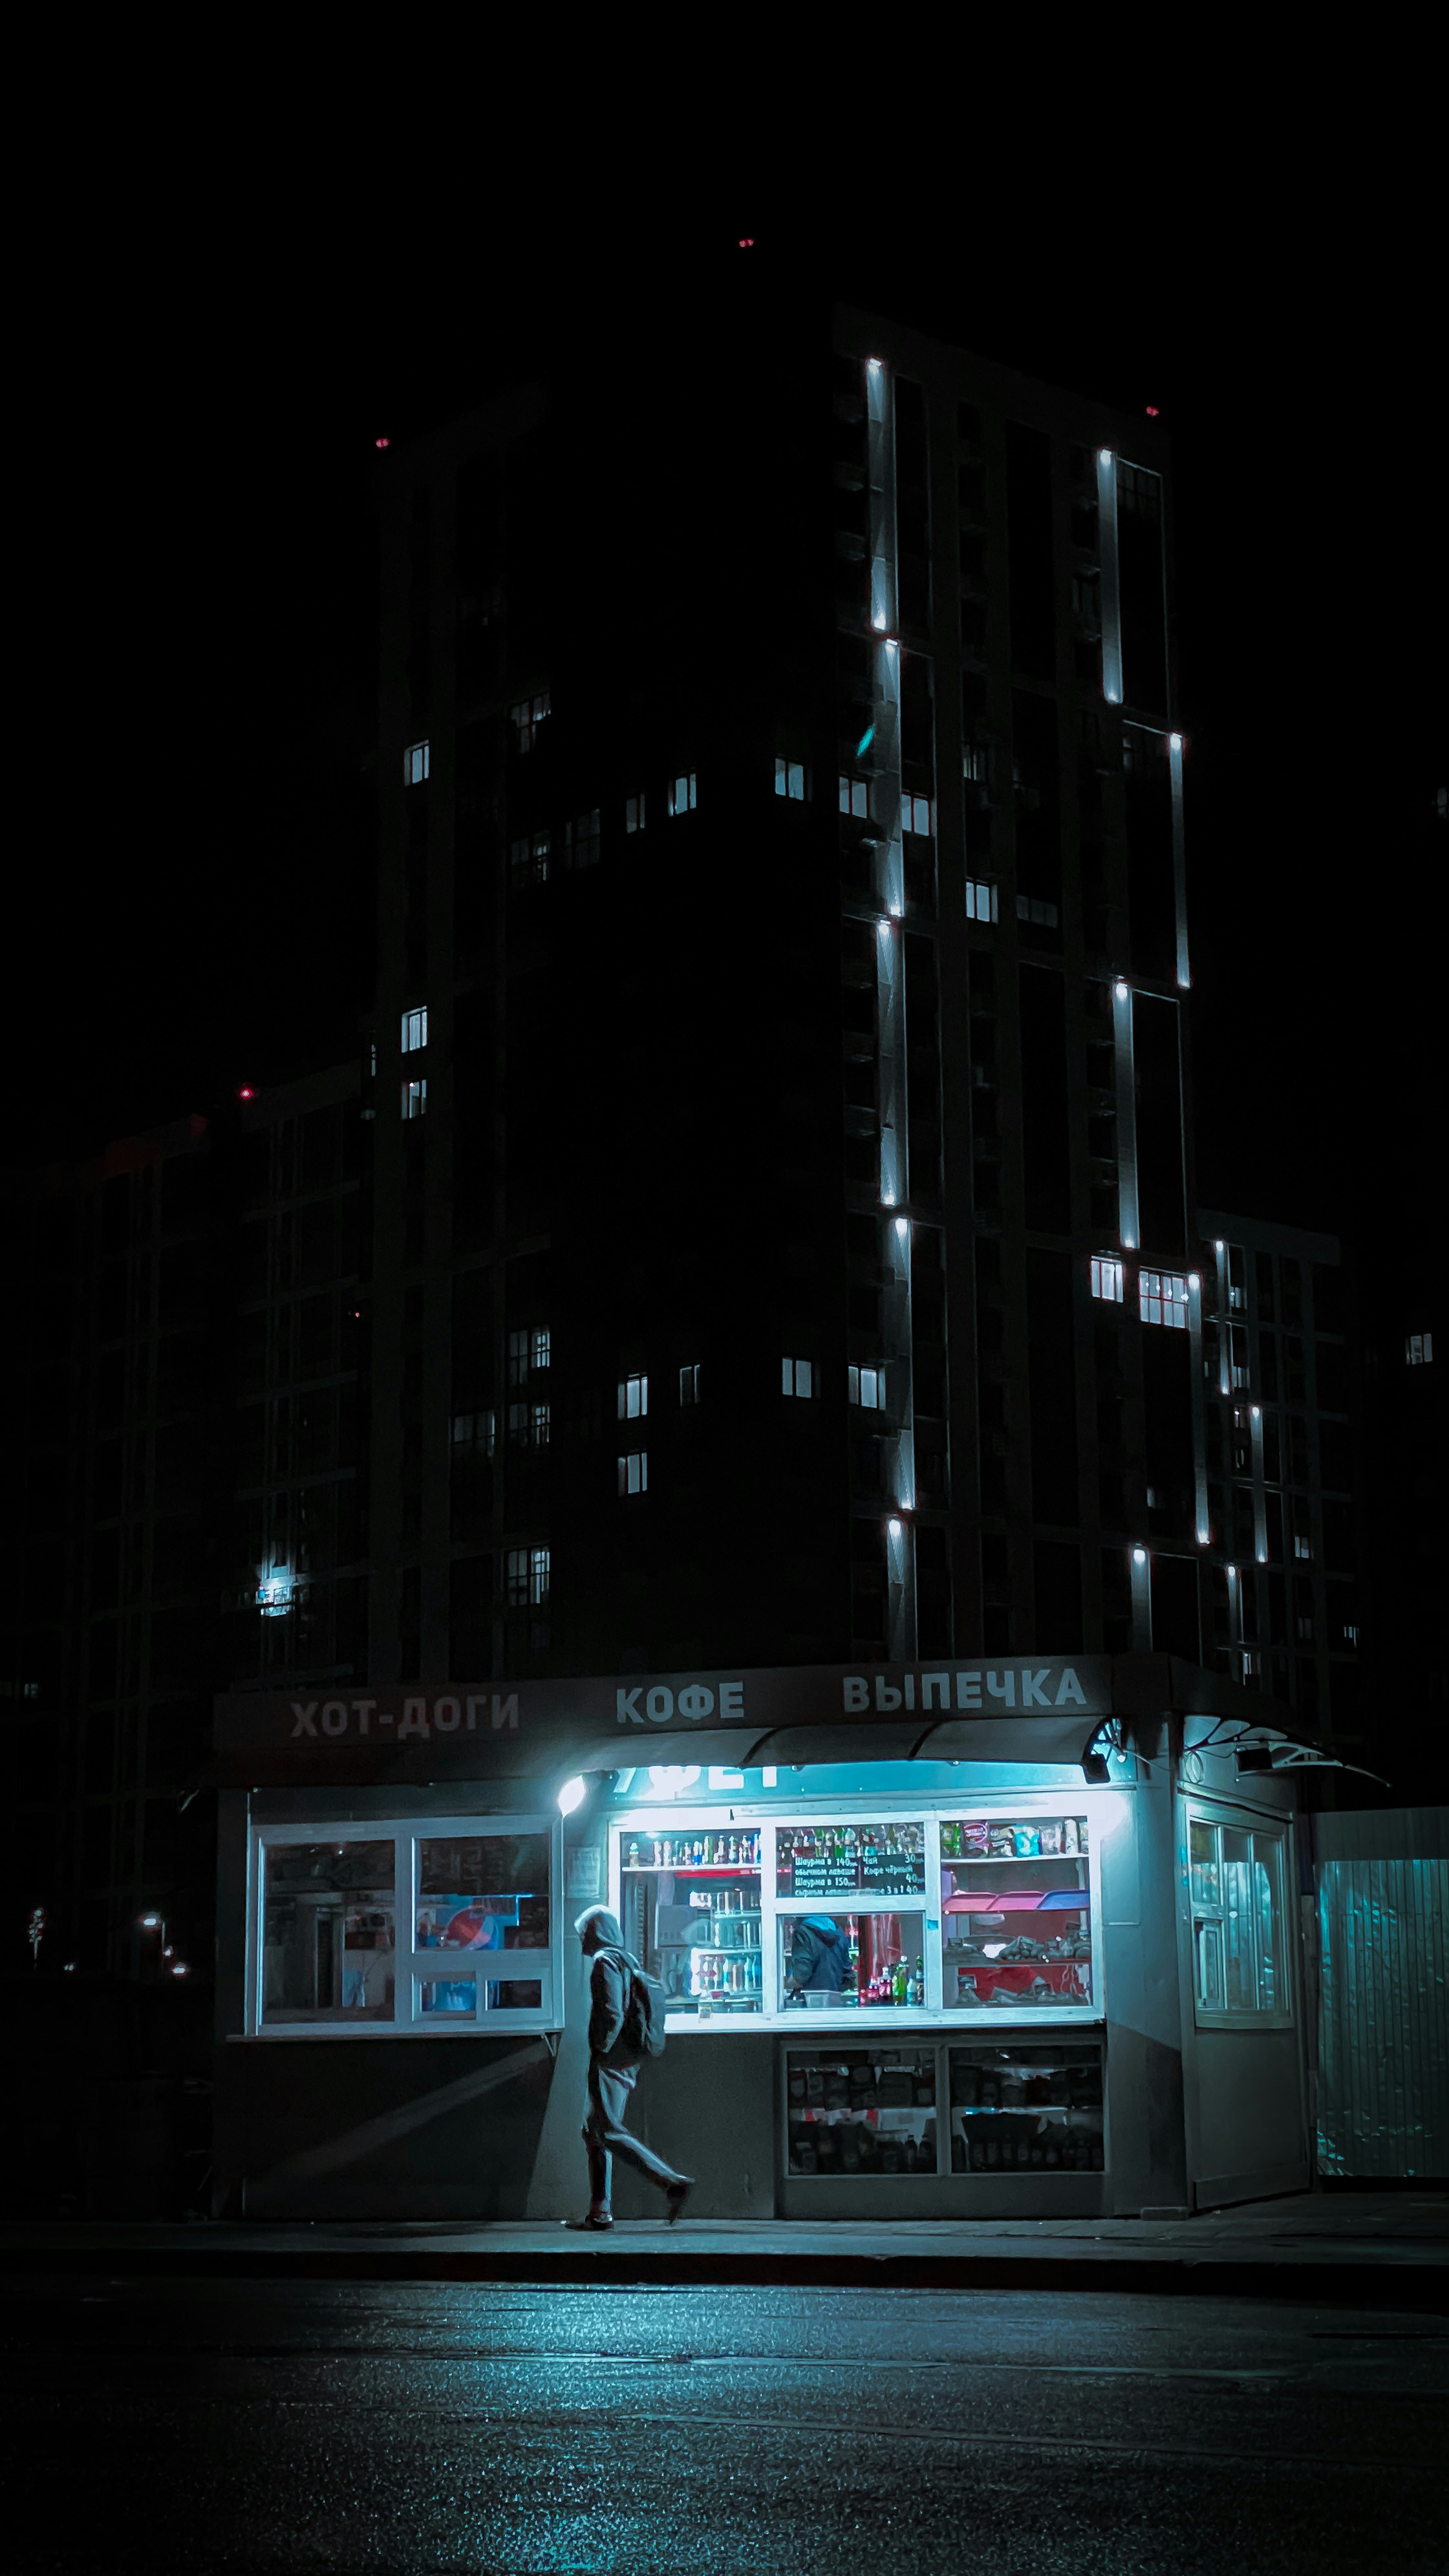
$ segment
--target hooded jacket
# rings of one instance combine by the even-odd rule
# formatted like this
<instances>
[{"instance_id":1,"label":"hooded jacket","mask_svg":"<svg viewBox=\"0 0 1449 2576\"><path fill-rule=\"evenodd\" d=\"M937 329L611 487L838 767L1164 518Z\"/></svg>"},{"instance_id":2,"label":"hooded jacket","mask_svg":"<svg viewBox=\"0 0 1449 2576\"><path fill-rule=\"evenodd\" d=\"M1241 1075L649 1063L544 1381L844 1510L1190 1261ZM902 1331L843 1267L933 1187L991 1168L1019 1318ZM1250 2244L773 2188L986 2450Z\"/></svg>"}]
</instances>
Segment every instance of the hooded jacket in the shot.
<instances>
[{"instance_id":1,"label":"hooded jacket","mask_svg":"<svg viewBox=\"0 0 1449 2576\"><path fill-rule=\"evenodd\" d=\"M821 1914L800 1917L789 1956L788 1983L800 1991L842 1991L852 1984L848 1944L841 1929L832 1918Z\"/></svg>"},{"instance_id":2,"label":"hooded jacket","mask_svg":"<svg viewBox=\"0 0 1449 2576\"><path fill-rule=\"evenodd\" d=\"M613 2067L638 2065L637 2053L623 2046L621 2033L628 1997L628 1969L635 1964L623 1946L622 1929L615 1914L599 1908L591 1917L590 1930L596 1945L589 1954L590 1974L589 2046L591 2054Z\"/></svg>"}]
</instances>

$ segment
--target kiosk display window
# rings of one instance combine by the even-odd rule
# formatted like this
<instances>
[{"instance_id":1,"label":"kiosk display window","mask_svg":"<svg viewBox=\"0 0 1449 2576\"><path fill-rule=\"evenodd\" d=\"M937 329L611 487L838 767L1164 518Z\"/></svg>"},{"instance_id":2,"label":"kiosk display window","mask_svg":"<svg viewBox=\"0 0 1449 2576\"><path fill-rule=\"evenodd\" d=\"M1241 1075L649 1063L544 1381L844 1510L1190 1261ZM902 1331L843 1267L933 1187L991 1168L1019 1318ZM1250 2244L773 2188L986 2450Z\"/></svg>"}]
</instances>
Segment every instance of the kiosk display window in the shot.
<instances>
[{"instance_id":1,"label":"kiosk display window","mask_svg":"<svg viewBox=\"0 0 1449 2576\"><path fill-rule=\"evenodd\" d=\"M1084 1804L1051 1806L1041 1797L976 1813L886 1815L862 1797L858 1809L719 1816L701 1808L627 1815L613 1829L614 1882L626 1945L662 1981L672 2017L717 2025L742 2016L790 2026L821 2015L844 2019L910 2014L945 2022L1003 2012L1036 2019L1095 2018L1102 2008L1094 1959L1093 1833Z\"/></svg>"},{"instance_id":2,"label":"kiosk display window","mask_svg":"<svg viewBox=\"0 0 1449 2576\"><path fill-rule=\"evenodd\" d=\"M396 1969L394 1847L391 1839L292 1843L268 1853L261 1966L261 2010L266 2027L309 2026L340 2020L388 2024L393 2018Z\"/></svg>"},{"instance_id":3,"label":"kiosk display window","mask_svg":"<svg viewBox=\"0 0 1449 2576\"><path fill-rule=\"evenodd\" d=\"M352 1827L264 1825L253 1830L250 1939L248 2035L436 2032L556 2026L560 1919L557 1823L540 1818L378 1822L363 1839Z\"/></svg>"},{"instance_id":4,"label":"kiosk display window","mask_svg":"<svg viewBox=\"0 0 1449 2576\"><path fill-rule=\"evenodd\" d=\"M1011 2170L1102 2171L1104 2166L1103 2053L1101 2042L1041 2045L949 2046L951 2170L958 2173Z\"/></svg>"},{"instance_id":5,"label":"kiosk display window","mask_svg":"<svg viewBox=\"0 0 1449 2576\"><path fill-rule=\"evenodd\" d=\"M1285 2026L1291 2019L1284 1931L1282 1827L1248 1827L1197 1814L1188 1823L1189 1883L1192 1911L1196 2019L1200 2025L1236 2025L1250 2019L1261 2025Z\"/></svg>"},{"instance_id":6,"label":"kiosk display window","mask_svg":"<svg viewBox=\"0 0 1449 2576\"><path fill-rule=\"evenodd\" d=\"M937 2051L931 2045L921 2050L877 2048L787 2049L785 2074L788 2171L800 2175L899 2175L937 2172Z\"/></svg>"},{"instance_id":7,"label":"kiosk display window","mask_svg":"<svg viewBox=\"0 0 1449 2576\"><path fill-rule=\"evenodd\" d=\"M1008 1813L944 1819L940 1821L942 2006L1033 2011L1093 2004L1090 1828L1081 1814L1014 1816Z\"/></svg>"},{"instance_id":8,"label":"kiosk display window","mask_svg":"<svg viewBox=\"0 0 1449 2576\"><path fill-rule=\"evenodd\" d=\"M779 1916L778 1954L781 1985L780 2010L916 2007L924 2002L924 1916L884 1908L865 1912L813 1909Z\"/></svg>"},{"instance_id":9,"label":"kiosk display window","mask_svg":"<svg viewBox=\"0 0 1449 2576\"><path fill-rule=\"evenodd\" d=\"M670 2009L709 2019L760 2015L764 2009L760 1834L757 1829L723 1828L713 1824L698 1829L622 1834L620 1846L620 1919L626 1947L662 1982Z\"/></svg>"}]
</instances>

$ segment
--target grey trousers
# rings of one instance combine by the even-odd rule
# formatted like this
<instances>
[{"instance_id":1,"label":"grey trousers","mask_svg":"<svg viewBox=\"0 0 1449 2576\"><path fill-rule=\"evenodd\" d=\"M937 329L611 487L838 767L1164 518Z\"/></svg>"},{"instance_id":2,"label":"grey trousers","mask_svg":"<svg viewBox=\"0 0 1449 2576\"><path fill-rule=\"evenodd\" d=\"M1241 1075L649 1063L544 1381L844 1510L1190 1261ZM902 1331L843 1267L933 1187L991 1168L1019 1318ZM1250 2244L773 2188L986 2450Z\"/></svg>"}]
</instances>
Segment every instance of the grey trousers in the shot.
<instances>
[{"instance_id":1,"label":"grey trousers","mask_svg":"<svg viewBox=\"0 0 1449 2576\"><path fill-rule=\"evenodd\" d=\"M611 2189L611 2156L615 2154L666 2191L684 2179L625 2127L628 2105L637 2080L637 2068L610 2067L594 2056L589 2067L587 2114L583 2129L589 2164L591 2194L596 2205L609 2202Z\"/></svg>"}]
</instances>

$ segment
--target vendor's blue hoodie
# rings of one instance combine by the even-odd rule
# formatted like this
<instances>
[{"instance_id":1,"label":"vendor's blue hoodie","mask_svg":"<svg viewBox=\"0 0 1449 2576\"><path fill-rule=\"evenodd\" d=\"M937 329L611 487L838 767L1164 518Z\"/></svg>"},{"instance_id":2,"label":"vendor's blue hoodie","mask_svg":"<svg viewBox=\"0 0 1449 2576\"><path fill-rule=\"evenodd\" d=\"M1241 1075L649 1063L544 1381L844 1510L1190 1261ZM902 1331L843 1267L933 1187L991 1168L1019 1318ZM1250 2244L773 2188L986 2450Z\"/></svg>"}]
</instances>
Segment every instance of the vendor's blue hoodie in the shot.
<instances>
[{"instance_id":1,"label":"vendor's blue hoodie","mask_svg":"<svg viewBox=\"0 0 1449 2576\"><path fill-rule=\"evenodd\" d=\"M852 1984L848 1942L839 1925L828 1915L808 1915L800 1917L790 1953L788 1980L793 1988L805 1991L842 1991Z\"/></svg>"}]
</instances>

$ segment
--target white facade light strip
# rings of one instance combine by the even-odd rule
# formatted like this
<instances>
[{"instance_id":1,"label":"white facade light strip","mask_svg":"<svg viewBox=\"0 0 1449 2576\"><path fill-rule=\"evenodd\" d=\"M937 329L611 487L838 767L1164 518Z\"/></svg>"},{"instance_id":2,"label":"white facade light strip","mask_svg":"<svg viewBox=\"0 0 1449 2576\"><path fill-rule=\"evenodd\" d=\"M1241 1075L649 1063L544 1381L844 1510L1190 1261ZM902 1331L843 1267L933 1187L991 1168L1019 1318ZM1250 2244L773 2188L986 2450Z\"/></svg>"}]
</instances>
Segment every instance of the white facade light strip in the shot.
<instances>
[{"instance_id":1,"label":"white facade light strip","mask_svg":"<svg viewBox=\"0 0 1449 2576\"><path fill-rule=\"evenodd\" d=\"M878 1082L880 1126L880 1195L883 1206L894 1209L905 1201L909 1184L906 1163L907 1116L904 983L899 930L889 918L876 923Z\"/></svg>"},{"instance_id":2,"label":"white facade light strip","mask_svg":"<svg viewBox=\"0 0 1449 2576\"><path fill-rule=\"evenodd\" d=\"M902 1215L888 1222L886 1248L886 1321L889 1344L898 1355L891 1366L892 1392L900 1424L894 1438L893 1499L897 1510L911 1512L915 1507L913 1411L911 1236L910 1221Z\"/></svg>"},{"instance_id":3,"label":"white facade light strip","mask_svg":"<svg viewBox=\"0 0 1449 2576\"><path fill-rule=\"evenodd\" d=\"M1268 1558L1266 1500L1264 1484L1264 1445L1261 1407L1254 1404L1250 1410L1255 1552L1258 1563L1266 1563Z\"/></svg>"},{"instance_id":4,"label":"white facade light strip","mask_svg":"<svg viewBox=\"0 0 1449 2576\"><path fill-rule=\"evenodd\" d=\"M1200 1274L1193 1272L1188 1276L1188 1320L1190 1339L1193 1395L1192 1408L1192 1432L1194 1453L1195 1523L1198 1544L1203 1547L1210 1545L1210 1539L1204 1407L1201 1394L1203 1382L1202 1285Z\"/></svg>"},{"instance_id":5,"label":"white facade light strip","mask_svg":"<svg viewBox=\"0 0 1449 2576\"><path fill-rule=\"evenodd\" d=\"M897 1427L887 1448L891 1514L886 1527L889 1654L904 1661L915 1654L916 1627L913 1544L908 1515L915 1507L910 1220L902 1211L909 1194L907 1054L903 930L905 883L902 820L894 394L890 370L874 357L866 362L866 387L871 630L873 663L870 810L875 835L877 878L877 1020L880 1127L880 1197L885 1216L883 1331L888 1399Z\"/></svg>"},{"instance_id":6,"label":"white facade light strip","mask_svg":"<svg viewBox=\"0 0 1449 2576\"><path fill-rule=\"evenodd\" d=\"M1133 1652L1150 1652L1152 1647L1151 1591L1151 1574L1148 1550L1144 1546L1135 1545L1130 1552Z\"/></svg>"},{"instance_id":7,"label":"white facade light strip","mask_svg":"<svg viewBox=\"0 0 1449 2576\"><path fill-rule=\"evenodd\" d=\"M1186 990L1191 984L1188 938L1183 788L1183 737L1174 731L1168 738L1171 796L1172 841L1176 940L1176 978L1179 988Z\"/></svg>"},{"instance_id":8,"label":"white facade light strip","mask_svg":"<svg viewBox=\"0 0 1449 2576\"><path fill-rule=\"evenodd\" d=\"M890 374L881 360L870 359L866 369L870 555L871 561L870 620L873 633L892 636L897 633L894 433L893 390Z\"/></svg>"},{"instance_id":9,"label":"white facade light strip","mask_svg":"<svg viewBox=\"0 0 1449 2576\"><path fill-rule=\"evenodd\" d=\"M886 1550L889 1650L891 1660L911 1661L915 1651L914 1556L910 1524L893 1514L886 1522ZM897 1639L904 1650L897 1656Z\"/></svg>"},{"instance_id":10,"label":"white facade light strip","mask_svg":"<svg viewBox=\"0 0 1449 2576\"><path fill-rule=\"evenodd\" d=\"M1124 1248L1135 1250L1140 1246L1132 992L1129 985L1119 978L1113 986L1113 1016L1116 1076L1119 1207L1119 1232Z\"/></svg>"},{"instance_id":11,"label":"white facade light strip","mask_svg":"<svg viewBox=\"0 0 1449 2576\"><path fill-rule=\"evenodd\" d=\"M1219 1339L1219 1393L1226 1398L1232 1393L1231 1357L1231 1329L1229 1307L1229 1258L1226 1243L1217 1239L1214 1244L1217 1295L1216 1299Z\"/></svg>"},{"instance_id":12,"label":"white facade light strip","mask_svg":"<svg viewBox=\"0 0 1449 2576\"><path fill-rule=\"evenodd\" d=\"M1098 451L1097 467L1103 691L1108 704L1121 705L1123 698L1116 462L1111 450Z\"/></svg>"}]
</instances>

